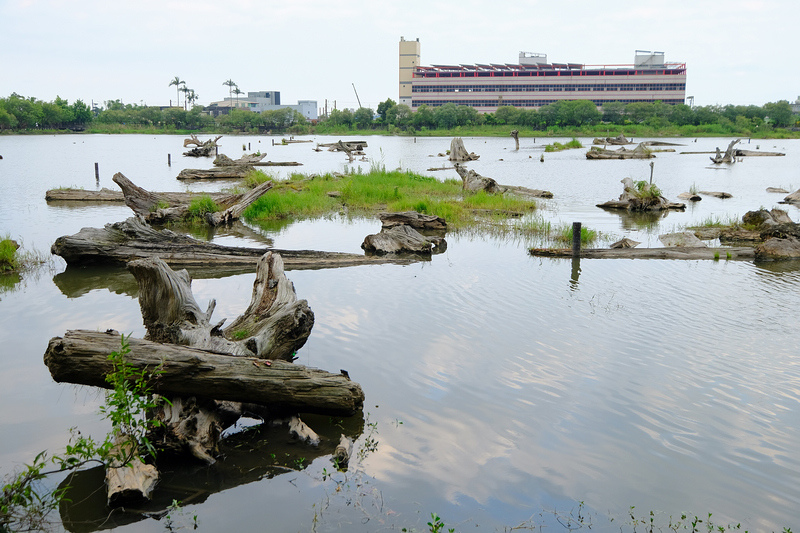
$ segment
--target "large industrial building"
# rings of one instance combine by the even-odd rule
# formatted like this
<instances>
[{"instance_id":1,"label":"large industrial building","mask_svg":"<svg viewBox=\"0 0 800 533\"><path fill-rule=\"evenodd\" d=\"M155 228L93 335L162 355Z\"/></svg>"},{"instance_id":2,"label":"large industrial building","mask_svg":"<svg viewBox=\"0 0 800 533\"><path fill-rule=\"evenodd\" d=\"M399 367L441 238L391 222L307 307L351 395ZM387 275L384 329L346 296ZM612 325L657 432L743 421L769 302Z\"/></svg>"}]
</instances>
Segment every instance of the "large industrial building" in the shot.
<instances>
[{"instance_id":1,"label":"large industrial building","mask_svg":"<svg viewBox=\"0 0 800 533\"><path fill-rule=\"evenodd\" d=\"M663 52L636 51L633 64L586 65L575 63L548 63L546 54L520 52L518 63L441 65L421 66L420 61L420 40L408 41L401 37L399 47L399 103L408 105L414 110L422 105L439 106L449 103L470 106L481 112L494 112L499 106L512 106L520 108L537 108L562 100L589 100L599 107L608 102L648 102L661 101L668 104L684 104L686 96L686 63L666 63Z\"/></svg>"}]
</instances>

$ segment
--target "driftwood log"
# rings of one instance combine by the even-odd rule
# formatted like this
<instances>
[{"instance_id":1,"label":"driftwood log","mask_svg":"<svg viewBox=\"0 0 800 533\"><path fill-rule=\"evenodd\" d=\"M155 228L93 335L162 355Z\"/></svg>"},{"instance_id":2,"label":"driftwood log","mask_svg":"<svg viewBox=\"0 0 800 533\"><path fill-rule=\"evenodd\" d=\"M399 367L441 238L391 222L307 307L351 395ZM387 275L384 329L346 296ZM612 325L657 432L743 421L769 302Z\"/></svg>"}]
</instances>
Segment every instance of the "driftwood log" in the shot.
<instances>
[{"instance_id":1,"label":"driftwood log","mask_svg":"<svg viewBox=\"0 0 800 533\"><path fill-rule=\"evenodd\" d=\"M190 216L189 209L191 200L202 195L195 194L187 198L186 194L181 197L177 197L171 193L154 193L137 186L121 173L116 173L112 179L122 190L126 205L132 209L135 214L141 216L149 223L161 224L185 219ZM221 207L219 211L207 214L204 220L210 225L215 226L227 224L239 218L247 207L272 188L272 182L264 182L246 193L240 194L216 195L215 203ZM163 205L168 205L168 207L159 207Z\"/></svg>"},{"instance_id":2,"label":"driftwood log","mask_svg":"<svg viewBox=\"0 0 800 533\"><path fill-rule=\"evenodd\" d=\"M71 201L94 202L124 202L124 196L121 192L105 188L98 191L71 188L67 189L52 189L45 192L45 201Z\"/></svg>"},{"instance_id":3,"label":"driftwood log","mask_svg":"<svg viewBox=\"0 0 800 533\"><path fill-rule=\"evenodd\" d=\"M246 177L248 173L254 170L253 165L238 165L234 166L218 167L208 169L182 169L176 178L180 180L223 179L240 179Z\"/></svg>"},{"instance_id":4,"label":"driftwood log","mask_svg":"<svg viewBox=\"0 0 800 533\"><path fill-rule=\"evenodd\" d=\"M302 412L339 415L351 415L363 406L364 396L360 386L342 375L278 360L268 362L257 358L220 355L192 347L158 343L141 339L129 338L131 351L126 357L126 362L138 369L160 370L152 391L167 396L193 397L259 404L270 408L272 412ZM51 338L44 356L44 361L55 381L108 388L105 375L113 370L107 354L120 348L120 335L115 331L68 330L64 336Z\"/></svg>"},{"instance_id":5,"label":"driftwood log","mask_svg":"<svg viewBox=\"0 0 800 533\"><path fill-rule=\"evenodd\" d=\"M429 254L442 252L446 247L446 242L443 237L424 236L409 225L394 225L388 227L384 226L379 233L370 235L365 238L361 246L366 252L379 254L408 253Z\"/></svg>"},{"instance_id":6,"label":"driftwood log","mask_svg":"<svg viewBox=\"0 0 800 533\"><path fill-rule=\"evenodd\" d=\"M252 167L265 166L302 166L302 163L296 162L284 162L262 161L266 154L244 154L241 158L234 160L223 154L221 154L214 160L213 164L217 167L240 166L248 166Z\"/></svg>"},{"instance_id":7,"label":"driftwood log","mask_svg":"<svg viewBox=\"0 0 800 533\"><path fill-rule=\"evenodd\" d=\"M262 248L228 247L202 241L166 229L156 230L134 216L122 222L107 225L103 228L83 228L77 234L59 237L51 247L51 252L62 257L69 265L89 265L93 264L122 265L137 259L159 257L173 268L226 267L255 271L258 259L270 249ZM283 259L286 269L301 269L332 268L391 262L405 264L414 261L409 258L382 258L347 253L300 250L275 250Z\"/></svg>"},{"instance_id":8,"label":"driftwood log","mask_svg":"<svg viewBox=\"0 0 800 533\"><path fill-rule=\"evenodd\" d=\"M800 189L798 189L798 190L786 196L783 200L784 203L787 203L796 205L800 205Z\"/></svg>"},{"instance_id":9,"label":"driftwood log","mask_svg":"<svg viewBox=\"0 0 800 533\"><path fill-rule=\"evenodd\" d=\"M446 222L443 218L433 215L427 215L412 211L398 212L391 213L385 212L378 215L381 221L383 227L390 227L400 225L407 225L416 229L433 230L445 230L447 227Z\"/></svg>"},{"instance_id":10,"label":"driftwood log","mask_svg":"<svg viewBox=\"0 0 800 533\"><path fill-rule=\"evenodd\" d=\"M448 160L456 162L463 162L477 160L480 156L474 153L469 153L464 146L463 139L459 137L452 138Z\"/></svg>"},{"instance_id":11,"label":"driftwood log","mask_svg":"<svg viewBox=\"0 0 800 533\"><path fill-rule=\"evenodd\" d=\"M644 143L639 143L634 149L630 150L623 147L616 150L610 150L605 148L593 147L586 153L586 158L594 160L595 159L646 159L655 157L651 150L648 149Z\"/></svg>"},{"instance_id":12,"label":"driftwood log","mask_svg":"<svg viewBox=\"0 0 800 533\"><path fill-rule=\"evenodd\" d=\"M553 198L553 194L549 191L530 189L524 187L503 185L498 184L494 179L482 176L478 174L473 170L468 170L462 165L456 164L455 168L462 180L462 189L474 192L483 191L494 194L512 193L517 195L538 198Z\"/></svg>"}]
</instances>

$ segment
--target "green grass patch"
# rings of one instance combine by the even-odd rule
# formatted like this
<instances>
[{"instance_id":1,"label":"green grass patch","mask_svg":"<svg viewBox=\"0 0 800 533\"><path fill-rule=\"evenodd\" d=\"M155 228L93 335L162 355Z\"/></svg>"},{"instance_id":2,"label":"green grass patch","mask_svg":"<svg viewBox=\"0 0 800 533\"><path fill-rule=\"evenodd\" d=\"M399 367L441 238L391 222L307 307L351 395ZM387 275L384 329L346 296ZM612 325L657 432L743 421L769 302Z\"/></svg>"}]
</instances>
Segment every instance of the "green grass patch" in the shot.
<instances>
[{"instance_id":1,"label":"green grass patch","mask_svg":"<svg viewBox=\"0 0 800 533\"><path fill-rule=\"evenodd\" d=\"M573 226L570 224L563 224L554 229L551 237L554 241L567 244L571 244L573 241ZM598 240L599 236L598 232L582 226L580 236L581 246L592 244Z\"/></svg>"},{"instance_id":2,"label":"green grass patch","mask_svg":"<svg viewBox=\"0 0 800 533\"><path fill-rule=\"evenodd\" d=\"M564 144L557 142L552 143L545 146L545 152L553 152L565 150L569 149L573 149L584 148L580 141L574 138L566 144Z\"/></svg>"},{"instance_id":3,"label":"green grass patch","mask_svg":"<svg viewBox=\"0 0 800 533\"><path fill-rule=\"evenodd\" d=\"M213 213L219 211L220 207L216 203L209 195L202 195L192 200L188 208L188 213L191 218L203 218L208 213Z\"/></svg>"},{"instance_id":4,"label":"green grass patch","mask_svg":"<svg viewBox=\"0 0 800 533\"><path fill-rule=\"evenodd\" d=\"M689 227L688 229L697 228L733 228L740 227L742 224L739 218L736 216L725 215L723 218L718 215L710 215L695 225Z\"/></svg>"},{"instance_id":5,"label":"green grass patch","mask_svg":"<svg viewBox=\"0 0 800 533\"><path fill-rule=\"evenodd\" d=\"M403 211L412 210L444 218L449 226L454 229L492 220L498 216L512 216L529 212L537 209L534 201L509 195L497 195L463 192L460 180L452 179L441 181L435 178L398 170L390 171L374 165L367 173L359 172L343 175L306 176L295 174L284 180L275 182L273 189L253 203L243 214L246 221L256 223L279 219L300 219L319 218L345 210L352 216L372 216L379 211Z\"/></svg>"}]
</instances>

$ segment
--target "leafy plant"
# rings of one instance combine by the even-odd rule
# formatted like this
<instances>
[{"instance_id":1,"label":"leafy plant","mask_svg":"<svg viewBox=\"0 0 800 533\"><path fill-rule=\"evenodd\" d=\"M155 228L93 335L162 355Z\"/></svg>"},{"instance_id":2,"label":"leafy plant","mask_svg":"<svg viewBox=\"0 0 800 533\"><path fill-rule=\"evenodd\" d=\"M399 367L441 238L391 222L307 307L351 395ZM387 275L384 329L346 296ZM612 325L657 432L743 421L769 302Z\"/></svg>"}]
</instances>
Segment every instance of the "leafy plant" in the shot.
<instances>
[{"instance_id":1,"label":"leafy plant","mask_svg":"<svg viewBox=\"0 0 800 533\"><path fill-rule=\"evenodd\" d=\"M140 450L145 451L155 459L156 451L147 435L150 430L161 425L159 420L148 418L147 413L159 405L151 393L151 383L162 371L158 369L151 371L146 368L138 369L128 363L125 358L131 352L128 339L122 334L120 350L111 353L107 358L112 365L112 371L105 378L112 388L106 394L105 405L100 409L104 416L112 422L112 437L123 437L134 442Z\"/></svg>"},{"instance_id":2,"label":"leafy plant","mask_svg":"<svg viewBox=\"0 0 800 533\"><path fill-rule=\"evenodd\" d=\"M18 270L20 266L20 262L17 245L8 235L0 241L0 272L13 271Z\"/></svg>"},{"instance_id":3,"label":"leafy plant","mask_svg":"<svg viewBox=\"0 0 800 533\"><path fill-rule=\"evenodd\" d=\"M427 524L429 528L430 533L439 533L444 530L445 525L441 518L435 513L431 513L431 520ZM454 533L455 529L450 527L447 531L450 533Z\"/></svg>"}]
</instances>

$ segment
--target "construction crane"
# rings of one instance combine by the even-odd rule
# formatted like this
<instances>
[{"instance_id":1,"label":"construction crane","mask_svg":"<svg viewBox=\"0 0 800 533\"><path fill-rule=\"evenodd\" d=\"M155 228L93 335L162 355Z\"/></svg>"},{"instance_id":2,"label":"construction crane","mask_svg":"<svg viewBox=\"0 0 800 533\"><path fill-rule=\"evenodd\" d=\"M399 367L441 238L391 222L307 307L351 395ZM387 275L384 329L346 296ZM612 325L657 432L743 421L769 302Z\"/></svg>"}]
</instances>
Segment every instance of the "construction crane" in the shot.
<instances>
[{"instance_id":1,"label":"construction crane","mask_svg":"<svg viewBox=\"0 0 800 533\"><path fill-rule=\"evenodd\" d=\"M355 87L354 83L352 83L353 88L359 105L359 108L363 107L362 106Z\"/></svg>"}]
</instances>

